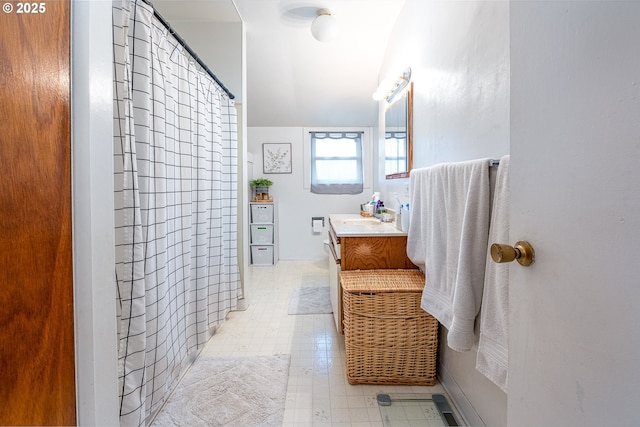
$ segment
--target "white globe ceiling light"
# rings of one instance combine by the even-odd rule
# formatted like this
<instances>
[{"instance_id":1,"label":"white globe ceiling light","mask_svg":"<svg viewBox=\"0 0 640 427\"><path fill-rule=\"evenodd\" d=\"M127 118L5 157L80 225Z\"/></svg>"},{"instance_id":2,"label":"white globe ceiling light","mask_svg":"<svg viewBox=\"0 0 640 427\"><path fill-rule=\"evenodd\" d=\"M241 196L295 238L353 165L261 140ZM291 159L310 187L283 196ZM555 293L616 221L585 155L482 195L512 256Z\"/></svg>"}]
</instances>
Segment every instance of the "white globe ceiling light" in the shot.
<instances>
[{"instance_id":1,"label":"white globe ceiling light","mask_svg":"<svg viewBox=\"0 0 640 427\"><path fill-rule=\"evenodd\" d=\"M334 38L337 34L338 30L337 23L330 10L322 8L317 11L317 15L311 25L311 32L315 39L321 42L327 42Z\"/></svg>"}]
</instances>

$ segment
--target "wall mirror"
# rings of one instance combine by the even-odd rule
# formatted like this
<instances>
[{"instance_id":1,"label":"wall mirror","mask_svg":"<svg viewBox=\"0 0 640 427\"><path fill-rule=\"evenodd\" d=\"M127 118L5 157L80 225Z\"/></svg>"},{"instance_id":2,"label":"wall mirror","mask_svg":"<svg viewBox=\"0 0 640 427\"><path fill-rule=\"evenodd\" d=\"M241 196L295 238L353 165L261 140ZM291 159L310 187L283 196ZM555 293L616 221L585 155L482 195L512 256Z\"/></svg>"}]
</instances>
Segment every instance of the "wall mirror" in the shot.
<instances>
[{"instance_id":1,"label":"wall mirror","mask_svg":"<svg viewBox=\"0 0 640 427\"><path fill-rule=\"evenodd\" d=\"M412 85L407 78L406 82L400 90L396 90L390 95L387 98L388 105L385 113L385 174L387 179L408 178L412 165Z\"/></svg>"}]
</instances>

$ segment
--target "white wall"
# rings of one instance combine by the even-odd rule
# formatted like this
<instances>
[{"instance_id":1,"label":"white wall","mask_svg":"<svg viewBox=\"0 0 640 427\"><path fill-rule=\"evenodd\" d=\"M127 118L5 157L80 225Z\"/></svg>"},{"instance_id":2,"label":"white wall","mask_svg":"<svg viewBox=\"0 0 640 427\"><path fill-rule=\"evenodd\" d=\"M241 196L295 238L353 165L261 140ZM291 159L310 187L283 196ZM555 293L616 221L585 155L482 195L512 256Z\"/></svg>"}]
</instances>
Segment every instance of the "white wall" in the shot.
<instances>
[{"instance_id":1,"label":"white wall","mask_svg":"<svg viewBox=\"0 0 640 427\"><path fill-rule=\"evenodd\" d=\"M249 127L247 131L248 135L248 150L253 156L253 174L254 178L265 177L275 182L269 192L278 206L279 246L279 259L314 259L328 257L323 248L323 240L327 238L328 215L336 213L359 213L359 204L369 200L372 193L371 179L372 170L365 165L369 177L362 195L322 195L314 194L304 187L305 175L308 171L305 167L304 156L305 134L310 130L300 127ZM262 143L292 143L292 174L263 174ZM325 227L322 233L312 233L312 219L316 216L325 217ZM373 137L371 128L362 127L372 136L363 145L363 155L369 158L370 165L373 150L371 141ZM312 128L316 130L323 130L323 128Z\"/></svg>"},{"instance_id":2,"label":"white wall","mask_svg":"<svg viewBox=\"0 0 640 427\"><path fill-rule=\"evenodd\" d=\"M414 169L442 162L458 161L484 157L499 158L509 151L509 3L500 1L435 1L407 0L388 43L385 59L379 75L380 80L410 66L414 85L413 137L414 145ZM408 187L408 179L386 181L381 173L375 186L388 199L396 190L400 196L405 194ZM383 111L380 111L379 123L383 122Z\"/></svg>"},{"instance_id":3,"label":"white wall","mask_svg":"<svg viewBox=\"0 0 640 427\"><path fill-rule=\"evenodd\" d=\"M414 86L414 168L426 167L437 163L488 157L496 159L509 152L509 84L509 1L439 1L407 0L396 24L388 45L384 63L380 73L381 80L396 71L411 67ZM446 330L441 334L442 342L439 354L440 375L472 423L480 422L478 415L485 424L493 426L506 425L506 394L475 370L476 346L472 351L459 353L446 347ZM389 200L395 192L406 201L408 196L408 179L386 181L383 174L377 174L376 188ZM379 156L383 156L380 143ZM380 111L380 123L384 116Z\"/></svg>"}]
</instances>

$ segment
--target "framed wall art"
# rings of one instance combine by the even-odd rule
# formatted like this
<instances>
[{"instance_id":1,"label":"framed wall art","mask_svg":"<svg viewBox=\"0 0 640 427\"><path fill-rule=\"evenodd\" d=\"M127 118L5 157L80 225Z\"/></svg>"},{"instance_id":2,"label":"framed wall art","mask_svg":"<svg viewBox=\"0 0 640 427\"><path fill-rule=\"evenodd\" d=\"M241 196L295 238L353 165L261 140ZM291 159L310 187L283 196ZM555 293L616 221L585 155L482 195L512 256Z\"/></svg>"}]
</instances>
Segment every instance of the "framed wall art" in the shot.
<instances>
[{"instance_id":1,"label":"framed wall art","mask_svg":"<svg viewBox=\"0 0 640 427\"><path fill-rule=\"evenodd\" d=\"M280 173L285 174L292 173L291 143L263 143L263 173L268 174L276 174Z\"/></svg>"}]
</instances>

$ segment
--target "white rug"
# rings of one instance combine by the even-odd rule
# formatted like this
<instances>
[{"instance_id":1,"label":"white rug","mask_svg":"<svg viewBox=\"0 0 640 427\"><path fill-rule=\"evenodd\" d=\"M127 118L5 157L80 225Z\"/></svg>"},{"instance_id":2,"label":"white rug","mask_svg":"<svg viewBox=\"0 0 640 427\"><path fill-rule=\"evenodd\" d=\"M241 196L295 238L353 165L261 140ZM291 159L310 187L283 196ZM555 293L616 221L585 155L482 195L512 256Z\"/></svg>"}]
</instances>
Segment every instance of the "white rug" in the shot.
<instances>
[{"instance_id":1,"label":"white rug","mask_svg":"<svg viewBox=\"0 0 640 427\"><path fill-rule=\"evenodd\" d=\"M305 287L303 288L295 288L291 297L288 309L288 314L292 315L303 314L319 314L332 313L332 309L330 301L329 287Z\"/></svg>"},{"instance_id":2,"label":"white rug","mask_svg":"<svg viewBox=\"0 0 640 427\"><path fill-rule=\"evenodd\" d=\"M283 421L290 360L290 355L277 355L235 358L222 358L214 357L198 359L186 374L153 423L153 427L200 426L281 426Z\"/></svg>"}]
</instances>

